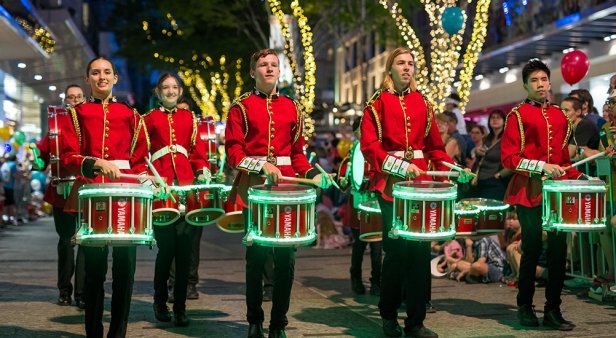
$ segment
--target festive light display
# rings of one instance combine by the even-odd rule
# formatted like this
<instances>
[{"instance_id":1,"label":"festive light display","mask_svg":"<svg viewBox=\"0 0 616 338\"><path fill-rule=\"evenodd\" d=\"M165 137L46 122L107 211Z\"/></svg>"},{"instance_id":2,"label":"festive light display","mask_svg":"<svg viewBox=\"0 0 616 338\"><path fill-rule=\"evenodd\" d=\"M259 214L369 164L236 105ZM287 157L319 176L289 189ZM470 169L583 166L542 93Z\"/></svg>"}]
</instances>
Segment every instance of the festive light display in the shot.
<instances>
[{"instance_id":1,"label":"festive light display","mask_svg":"<svg viewBox=\"0 0 616 338\"><path fill-rule=\"evenodd\" d=\"M399 5L395 1L391 6L388 0L379 0L380 4L389 11L397 26L402 37L410 48L415 52L417 85L419 90L427 94L427 98L437 107L437 111L443 111L445 107L445 100L451 93L452 84L456 76L456 69L458 65L463 40L462 35L465 29L465 24L458 34L450 35L446 33L442 26L442 13L447 7L456 5L455 0L421 0L429 17L431 30L430 35L430 54L431 66L429 71L426 65L425 55L420 42L411 26L403 15ZM457 91L461 99L459 109L464 112L470 94L472 75L480 52L481 52L487 31L488 17L488 12L491 0L476 0L476 15L473 22L473 30L470 42L465 51L459 84ZM465 12L465 23L468 19Z\"/></svg>"},{"instance_id":2,"label":"festive light display","mask_svg":"<svg viewBox=\"0 0 616 338\"><path fill-rule=\"evenodd\" d=\"M231 94L229 90L231 76L228 69L226 56L222 55L216 64L212 57L204 53L200 54L193 54L190 60L166 55L160 52L154 52L153 57L163 62L178 65L178 74L184 83L191 97L202 112L202 116L211 116L214 121L225 121L233 98L241 96L243 84L241 73L242 59L234 60L234 87ZM172 38L174 34L180 36L184 34L171 13L167 13L166 17L169 22L171 29L161 29L162 38ZM147 38L155 45L157 40L153 40L149 22L144 20L142 26Z\"/></svg>"},{"instance_id":3,"label":"festive light display","mask_svg":"<svg viewBox=\"0 0 616 338\"><path fill-rule=\"evenodd\" d=\"M304 58L304 75L302 80L302 75L294 53L294 44L289 27L284 20L284 13L281 2L277 0L268 0L269 6L273 14L278 20L281 26L282 35L285 39L285 45L284 52L288 59L293 73L293 84L297 95L298 101L305 115L304 136L306 139L314 133L314 121L309 115L313 111L315 96L314 88L316 84L316 65L312 43L312 32L302 8L298 0L292 1L290 5L294 17L297 18L297 23L300 33L302 47L302 51Z\"/></svg>"},{"instance_id":4,"label":"festive light display","mask_svg":"<svg viewBox=\"0 0 616 338\"><path fill-rule=\"evenodd\" d=\"M32 39L36 41L43 50L47 53L53 53L54 51L56 42L49 31L42 27L37 25L33 26L26 20L22 18L16 18L16 20L28 34Z\"/></svg>"}]
</instances>

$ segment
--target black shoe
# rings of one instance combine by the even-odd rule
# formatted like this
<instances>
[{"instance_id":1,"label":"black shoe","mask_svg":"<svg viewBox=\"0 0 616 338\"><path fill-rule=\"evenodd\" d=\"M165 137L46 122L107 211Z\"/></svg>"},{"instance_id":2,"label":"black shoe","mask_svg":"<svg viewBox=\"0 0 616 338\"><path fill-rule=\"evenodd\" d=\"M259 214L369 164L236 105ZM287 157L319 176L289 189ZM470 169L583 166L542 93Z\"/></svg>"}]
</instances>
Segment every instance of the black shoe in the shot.
<instances>
[{"instance_id":1,"label":"black shoe","mask_svg":"<svg viewBox=\"0 0 616 338\"><path fill-rule=\"evenodd\" d=\"M387 337L401 337L402 335L402 330L397 320L398 319L384 319L382 320L383 324L383 331Z\"/></svg>"},{"instance_id":2,"label":"black shoe","mask_svg":"<svg viewBox=\"0 0 616 338\"><path fill-rule=\"evenodd\" d=\"M161 322L169 322L173 319L172 318L171 314L166 304L153 304L154 313L157 320Z\"/></svg>"},{"instance_id":3,"label":"black shoe","mask_svg":"<svg viewBox=\"0 0 616 338\"><path fill-rule=\"evenodd\" d=\"M437 311L437 310L432 304L429 300L426 304L426 313L436 313Z\"/></svg>"},{"instance_id":4,"label":"black shoe","mask_svg":"<svg viewBox=\"0 0 616 338\"><path fill-rule=\"evenodd\" d=\"M527 305L523 305L518 307L517 317L520 325L527 327L539 327L539 322L535 313L534 306Z\"/></svg>"},{"instance_id":5,"label":"black shoe","mask_svg":"<svg viewBox=\"0 0 616 338\"><path fill-rule=\"evenodd\" d=\"M409 330L405 329L405 336L407 337L424 338L438 338L438 334L427 328L422 325L423 326L418 326L414 327Z\"/></svg>"},{"instance_id":6,"label":"black shoe","mask_svg":"<svg viewBox=\"0 0 616 338\"><path fill-rule=\"evenodd\" d=\"M184 327L189 325L190 321L185 312L186 311L182 311L180 312L174 312L174 325L177 327Z\"/></svg>"},{"instance_id":7,"label":"black shoe","mask_svg":"<svg viewBox=\"0 0 616 338\"><path fill-rule=\"evenodd\" d=\"M351 282L352 290L355 294L360 295L366 294L365 293L366 291L362 281L361 278L351 278Z\"/></svg>"},{"instance_id":8,"label":"black shoe","mask_svg":"<svg viewBox=\"0 0 616 338\"><path fill-rule=\"evenodd\" d=\"M269 331L268 338L285 338L287 337L285 331L285 329L270 329Z\"/></svg>"},{"instance_id":9,"label":"black shoe","mask_svg":"<svg viewBox=\"0 0 616 338\"><path fill-rule=\"evenodd\" d=\"M560 310L552 310L545 312L543 319L543 325L557 330L564 331L571 331L576 326L572 322L565 320L562 316Z\"/></svg>"},{"instance_id":10,"label":"black shoe","mask_svg":"<svg viewBox=\"0 0 616 338\"><path fill-rule=\"evenodd\" d=\"M186 298L192 300L200 299L199 298L199 294L196 288L196 285L189 284L187 288L187 294Z\"/></svg>"},{"instance_id":11,"label":"black shoe","mask_svg":"<svg viewBox=\"0 0 616 338\"><path fill-rule=\"evenodd\" d=\"M76 305L79 309L84 310L86 305L84 300L80 299L75 299L75 307Z\"/></svg>"},{"instance_id":12,"label":"black shoe","mask_svg":"<svg viewBox=\"0 0 616 338\"><path fill-rule=\"evenodd\" d=\"M264 302L268 302L272 301L273 295L273 287L265 287L263 291L263 300Z\"/></svg>"},{"instance_id":13,"label":"black shoe","mask_svg":"<svg viewBox=\"0 0 616 338\"><path fill-rule=\"evenodd\" d=\"M59 299L58 297L57 305L64 306L70 306L72 302L71 299L71 297L67 295L60 295Z\"/></svg>"},{"instance_id":14,"label":"black shoe","mask_svg":"<svg viewBox=\"0 0 616 338\"><path fill-rule=\"evenodd\" d=\"M262 324L260 323L258 324L249 324L248 334L248 338L264 338L264 334Z\"/></svg>"},{"instance_id":15,"label":"black shoe","mask_svg":"<svg viewBox=\"0 0 616 338\"><path fill-rule=\"evenodd\" d=\"M370 290L370 294L376 296L380 296L381 292L380 286L376 284L371 284Z\"/></svg>"}]
</instances>

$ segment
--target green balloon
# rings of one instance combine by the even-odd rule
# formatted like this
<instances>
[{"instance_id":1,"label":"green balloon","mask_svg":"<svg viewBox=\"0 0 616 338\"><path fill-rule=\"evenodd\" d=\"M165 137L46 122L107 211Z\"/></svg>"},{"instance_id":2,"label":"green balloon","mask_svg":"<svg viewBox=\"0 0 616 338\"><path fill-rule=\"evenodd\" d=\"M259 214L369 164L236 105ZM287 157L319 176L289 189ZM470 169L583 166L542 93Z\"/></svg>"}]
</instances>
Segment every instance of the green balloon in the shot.
<instances>
[{"instance_id":1,"label":"green balloon","mask_svg":"<svg viewBox=\"0 0 616 338\"><path fill-rule=\"evenodd\" d=\"M13 136L14 141L20 145L22 145L25 141L26 139L26 135L21 131L16 131Z\"/></svg>"},{"instance_id":2,"label":"green balloon","mask_svg":"<svg viewBox=\"0 0 616 338\"><path fill-rule=\"evenodd\" d=\"M42 169L45 167L45 164L43 160L39 158L38 157L35 161L35 164L37 168Z\"/></svg>"},{"instance_id":3,"label":"green balloon","mask_svg":"<svg viewBox=\"0 0 616 338\"><path fill-rule=\"evenodd\" d=\"M32 153L33 151L34 156L39 157L40 155L40 150L38 148L34 147L32 148L31 149Z\"/></svg>"}]
</instances>

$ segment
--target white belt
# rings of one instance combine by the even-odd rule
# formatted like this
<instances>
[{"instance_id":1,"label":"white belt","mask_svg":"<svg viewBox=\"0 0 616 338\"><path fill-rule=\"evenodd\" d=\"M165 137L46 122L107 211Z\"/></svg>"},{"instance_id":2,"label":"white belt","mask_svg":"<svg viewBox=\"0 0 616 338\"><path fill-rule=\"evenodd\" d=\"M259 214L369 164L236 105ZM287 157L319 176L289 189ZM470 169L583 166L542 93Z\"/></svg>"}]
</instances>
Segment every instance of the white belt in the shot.
<instances>
[{"instance_id":1,"label":"white belt","mask_svg":"<svg viewBox=\"0 0 616 338\"><path fill-rule=\"evenodd\" d=\"M424 158L424 155L422 150L413 150L412 153L413 155L411 159L420 159ZM389 154L399 157L404 158L406 158L405 153L405 151L390 151Z\"/></svg>"},{"instance_id":2,"label":"white belt","mask_svg":"<svg viewBox=\"0 0 616 338\"><path fill-rule=\"evenodd\" d=\"M162 157L170 153L180 153L187 157L188 157L188 153L186 149L183 146L179 145L169 145L171 146L166 146L158 150L152 155L151 160L153 162Z\"/></svg>"},{"instance_id":3,"label":"white belt","mask_svg":"<svg viewBox=\"0 0 616 338\"><path fill-rule=\"evenodd\" d=\"M291 160L290 156L277 156L278 157L275 157L276 161L277 162L272 164L276 165L291 165ZM251 157L260 160L266 160L267 162L267 156L249 156Z\"/></svg>"},{"instance_id":4,"label":"white belt","mask_svg":"<svg viewBox=\"0 0 616 338\"><path fill-rule=\"evenodd\" d=\"M130 164L128 160L110 160L109 162L113 163L120 169L128 170L131 169Z\"/></svg>"}]
</instances>

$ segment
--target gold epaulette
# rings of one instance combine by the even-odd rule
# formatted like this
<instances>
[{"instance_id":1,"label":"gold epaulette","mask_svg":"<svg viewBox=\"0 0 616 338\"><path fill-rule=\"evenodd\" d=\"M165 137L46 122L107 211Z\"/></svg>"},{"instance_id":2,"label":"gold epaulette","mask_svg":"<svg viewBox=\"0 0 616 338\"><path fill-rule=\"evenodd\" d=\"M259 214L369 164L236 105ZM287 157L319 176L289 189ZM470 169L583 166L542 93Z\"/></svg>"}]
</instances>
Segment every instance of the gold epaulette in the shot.
<instances>
[{"instance_id":1,"label":"gold epaulette","mask_svg":"<svg viewBox=\"0 0 616 338\"><path fill-rule=\"evenodd\" d=\"M524 102L521 102L521 103L514 107L508 115L507 115L504 128L505 130L510 117L510 116L515 115L516 118L518 122L518 124L520 135L521 145L519 154L521 155L523 152L525 144L525 139L524 130L522 122L522 119L518 108L524 104Z\"/></svg>"},{"instance_id":2,"label":"gold epaulette","mask_svg":"<svg viewBox=\"0 0 616 338\"><path fill-rule=\"evenodd\" d=\"M302 106L300 102L296 100L292 100L296 109L296 132L293 141L293 143L295 143L301 134L303 130L305 120L304 119L304 114L302 108L301 109ZM290 99L292 98L288 97L286 97Z\"/></svg>"},{"instance_id":3,"label":"gold epaulette","mask_svg":"<svg viewBox=\"0 0 616 338\"><path fill-rule=\"evenodd\" d=\"M379 98L383 92L383 89L378 89L366 103L365 106L364 110L369 109L372 113L374 117L375 121L377 125L377 132L379 141L382 142L382 128L380 120L376 111L373 105L375 101L379 99ZM361 123L363 124L363 118L366 114L363 114Z\"/></svg>"},{"instance_id":4,"label":"gold epaulette","mask_svg":"<svg viewBox=\"0 0 616 338\"><path fill-rule=\"evenodd\" d=\"M150 110L141 116L145 117L152 113L154 111L158 109L159 108L154 108Z\"/></svg>"},{"instance_id":5,"label":"gold epaulette","mask_svg":"<svg viewBox=\"0 0 616 338\"><path fill-rule=\"evenodd\" d=\"M240 102L247 98L253 93L251 92L245 92L245 93L241 95L233 101L229 108L229 111L233 106L237 105L240 109L243 115L245 126L245 131L246 129L244 136L246 137L248 133L248 122L246 109L244 105ZM228 113L227 115L227 120L228 118Z\"/></svg>"},{"instance_id":6,"label":"gold epaulette","mask_svg":"<svg viewBox=\"0 0 616 338\"><path fill-rule=\"evenodd\" d=\"M81 136L81 132L77 113L74 107L72 106L67 106L67 109L71 115L72 122L76 132L79 144L79 148L81 152L82 141Z\"/></svg>"},{"instance_id":7,"label":"gold epaulette","mask_svg":"<svg viewBox=\"0 0 616 338\"><path fill-rule=\"evenodd\" d=\"M191 137L191 147L195 148L197 136L198 130L198 120L195 114L194 113L192 114L193 120L193 129Z\"/></svg>"},{"instance_id":8,"label":"gold epaulette","mask_svg":"<svg viewBox=\"0 0 616 338\"><path fill-rule=\"evenodd\" d=\"M434 108L431 102L423 95L422 94L422 98L423 98L427 108L427 123L424 135L424 138L428 136L432 123L432 121L434 117Z\"/></svg>"}]
</instances>

